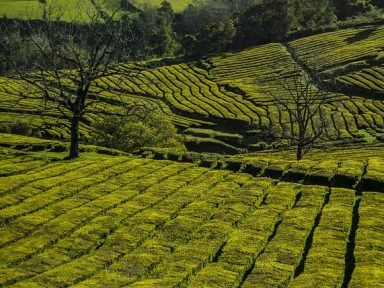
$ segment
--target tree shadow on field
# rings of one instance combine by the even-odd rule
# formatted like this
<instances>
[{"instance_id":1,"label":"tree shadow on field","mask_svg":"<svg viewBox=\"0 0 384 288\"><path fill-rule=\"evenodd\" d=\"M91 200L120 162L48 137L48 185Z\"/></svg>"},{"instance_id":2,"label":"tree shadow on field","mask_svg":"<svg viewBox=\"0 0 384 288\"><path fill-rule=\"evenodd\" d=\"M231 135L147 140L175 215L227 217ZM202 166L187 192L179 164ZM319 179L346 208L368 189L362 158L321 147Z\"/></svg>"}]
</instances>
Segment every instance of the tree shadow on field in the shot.
<instances>
[{"instance_id":1,"label":"tree shadow on field","mask_svg":"<svg viewBox=\"0 0 384 288\"><path fill-rule=\"evenodd\" d=\"M346 42L350 44L352 44L356 42L364 40L370 37L376 30L376 28L369 28L371 29L364 30L346 39Z\"/></svg>"}]
</instances>

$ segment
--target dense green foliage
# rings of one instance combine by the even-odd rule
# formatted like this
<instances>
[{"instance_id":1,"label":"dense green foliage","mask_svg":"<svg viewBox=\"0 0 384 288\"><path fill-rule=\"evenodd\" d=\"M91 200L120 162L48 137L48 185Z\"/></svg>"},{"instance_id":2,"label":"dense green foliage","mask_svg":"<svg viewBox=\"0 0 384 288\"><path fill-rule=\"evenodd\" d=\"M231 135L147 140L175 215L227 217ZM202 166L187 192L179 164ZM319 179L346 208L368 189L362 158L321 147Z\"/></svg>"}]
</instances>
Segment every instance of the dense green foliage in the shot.
<instances>
[{"instance_id":1,"label":"dense green foliage","mask_svg":"<svg viewBox=\"0 0 384 288\"><path fill-rule=\"evenodd\" d=\"M144 112L126 116L112 116L106 117L100 122L95 124L95 129L92 142L98 145L123 151L132 152L140 148L147 147L171 148L175 150L182 150L183 146L181 137L177 135L177 130L169 120L159 113L144 110ZM144 113L148 115L139 115Z\"/></svg>"},{"instance_id":2,"label":"dense green foliage","mask_svg":"<svg viewBox=\"0 0 384 288\"><path fill-rule=\"evenodd\" d=\"M340 25L356 18L363 17L362 21L373 22L383 19L383 13L380 9L382 4L369 0L365 1L359 0L267 0L260 1L254 0L210 0L193 2L187 6L187 1L164 1L150 5L141 5L140 1L129 2L128 0L120 1L111 0L104 2L86 0L72 1L63 5L62 0L52 0L44 4L34 2L36 7L29 10L33 19L44 18L48 10L53 12L50 18L66 21L76 18L80 26L85 20L85 11L98 11L103 15L114 15L115 21L121 21L126 28L127 35L136 41L126 43L131 51L129 56L136 59L142 59L178 55L200 56L210 53L242 48L252 45L285 39L294 33L303 33L308 30L335 29ZM20 16L20 11L7 16L7 12L11 10L12 5L25 5L25 1L17 1L10 4L0 1L0 13L6 16L3 20ZM56 8L43 8L55 2ZM177 8L177 13L173 10L175 4ZM186 6L183 10L178 9L184 5ZM23 35L26 32L21 29Z\"/></svg>"}]
</instances>

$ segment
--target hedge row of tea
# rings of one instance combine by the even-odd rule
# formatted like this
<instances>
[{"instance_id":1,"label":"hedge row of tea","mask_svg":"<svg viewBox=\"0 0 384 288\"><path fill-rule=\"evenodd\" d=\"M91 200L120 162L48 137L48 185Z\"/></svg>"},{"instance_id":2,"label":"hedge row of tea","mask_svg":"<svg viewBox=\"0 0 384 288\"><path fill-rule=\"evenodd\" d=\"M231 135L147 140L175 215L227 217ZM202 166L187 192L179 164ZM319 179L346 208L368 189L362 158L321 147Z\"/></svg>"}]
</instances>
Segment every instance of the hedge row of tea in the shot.
<instances>
[{"instance_id":1,"label":"hedge row of tea","mask_svg":"<svg viewBox=\"0 0 384 288\"><path fill-rule=\"evenodd\" d=\"M41 156L47 155L51 155L55 153L69 152L69 142L64 142L53 140L47 140L38 138L28 137L19 135L0 133L0 147L7 149L14 149L18 150L19 156L23 156L31 152L40 152ZM80 152L93 153L95 157L97 154L112 155L118 156L119 155L127 155L127 153L121 151L94 145L80 145ZM9 165L3 166L2 169L1 176L9 176L19 172L14 166L18 162L14 163L10 160ZM25 168L28 172L28 168L23 167L23 165L20 165L21 172L23 168ZM46 157L41 157L42 160L46 160ZM55 159L58 159L55 155Z\"/></svg>"},{"instance_id":2,"label":"hedge row of tea","mask_svg":"<svg viewBox=\"0 0 384 288\"><path fill-rule=\"evenodd\" d=\"M236 53L227 54L211 58L204 62L206 68L210 71L210 75L217 83L227 85L235 89L242 91L255 103L259 103L264 107L267 114L260 116L266 116L261 123L271 127L280 134L288 129L285 123L289 121L289 117L272 104L271 92L277 98L289 92L282 88L282 81L290 81L297 69L306 68L306 72L314 75L318 73L332 73L343 65L350 65L349 69L359 69L362 59L366 60L365 66L368 67L373 65L370 61L380 62L384 45L382 40L384 27L369 27L349 29L326 33L304 38L288 43L286 47L278 43L259 46ZM384 125L383 119L384 113L384 107L381 97L372 97L371 92L382 93L382 79L381 68L373 67L354 74L338 77L341 91L346 90L344 94L336 92L331 95L334 101L325 105L327 119L331 120L327 130L330 139L335 140L340 139L344 140L362 138L365 132L374 137L382 137ZM366 78L370 81L365 85L371 87L364 93L350 94L346 83L350 84L353 79L359 79L362 83L362 74L376 75ZM365 53L369 47L372 58L367 59ZM349 37L356 39L353 45L347 41L352 41ZM339 58L348 55L344 63ZM353 51L347 54L346 49ZM351 44L354 48L350 48Z\"/></svg>"},{"instance_id":3,"label":"hedge row of tea","mask_svg":"<svg viewBox=\"0 0 384 288\"><path fill-rule=\"evenodd\" d=\"M142 157L160 160L165 159L181 162L194 163L204 167L249 173L255 177L267 177L283 181L316 185L354 189L363 189L384 192L384 172L383 157L379 156L383 150L383 146L368 147L361 147L349 154L343 150L327 151L329 152L317 151L318 159L306 159L299 162L295 160L286 153L279 154L279 152L269 153L260 152L255 155L249 154L239 155L227 157L218 156L214 154L202 154L187 152L173 152L168 149L152 149L144 148L141 152Z\"/></svg>"},{"instance_id":4,"label":"hedge row of tea","mask_svg":"<svg viewBox=\"0 0 384 288\"><path fill-rule=\"evenodd\" d=\"M255 177L268 177L283 181L294 182L352 189L356 188L384 192L384 168L383 164L384 158L380 156L384 151L384 145L368 145L359 147L351 147L347 149L336 149L325 151L314 149L307 155L305 160L299 162L295 161L295 151L290 150L279 152L261 152L232 156L226 156L215 154L202 154L194 152L175 152L170 149L163 148L153 149L145 148L139 151L139 155L145 158L193 163L205 168L223 169L235 172L246 172ZM55 152L64 152L68 150L68 143L9 134L1 134L0 148L19 149L19 153L40 152L46 153ZM93 152L108 155L124 155L124 153L116 150L90 145L81 145L81 152ZM11 163L3 167L2 177L13 175L16 163ZM23 171L22 164L19 171Z\"/></svg>"},{"instance_id":5,"label":"hedge row of tea","mask_svg":"<svg viewBox=\"0 0 384 288\"><path fill-rule=\"evenodd\" d=\"M0 285L10 287L60 287L64 286L93 287L277 287L288 285L294 287L317 287L323 285L338 287L344 282L348 282L350 287L377 287L383 284L383 263L379 260L384 246L382 239L384 228L380 222L384 201L383 193L366 192L362 193L347 189L289 183L262 177L253 177L249 174L199 167L195 164L130 157L111 157L85 158L74 161L51 161L46 157L44 161L38 153L24 153L2 148L0 155L0 167L7 167L8 173L16 163L12 176L2 176L0 186L0 272ZM348 260L352 254L357 262L353 265ZM350 250L349 239L355 243L354 249Z\"/></svg>"},{"instance_id":6,"label":"hedge row of tea","mask_svg":"<svg viewBox=\"0 0 384 288\"><path fill-rule=\"evenodd\" d=\"M375 66L377 67L368 68L342 76L338 77L337 81L347 89L353 89L362 91L366 91L366 93L384 93L384 66Z\"/></svg>"},{"instance_id":7,"label":"hedge row of tea","mask_svg":"<svg viewBox=\"0 0 384 288\"><path fill-rule=\"evenodd\" d=\"M383 70L384 56L383 52L384 46L383 38L384 36L384 26L362 26L364 27L352 28L326 33L297 40L289 43L295 56L313 73L317 73L325 79L331 79L336 78L336 84L349 95L359 95L365 98L377 99L382 101L384 74Z\"/></svg>"},{"instance_id":8,"label":"hedge row of tea","mask_svg":"<svg viewBox=\"0 0 384 288\"><path fill-rule=\"evenodd\" d=\"M294 52L303 64L315 72L321 72L326 75L334 70L341 74L343 70L336 68L345 68L346 71L357 68L361 65L371 66L373 62L382 62L384 44L382 40L384 36L384 26L366 26L362 27L352 28L302 38L291 42L288 44L293 48Z\"/></svg>"}]
</instances>

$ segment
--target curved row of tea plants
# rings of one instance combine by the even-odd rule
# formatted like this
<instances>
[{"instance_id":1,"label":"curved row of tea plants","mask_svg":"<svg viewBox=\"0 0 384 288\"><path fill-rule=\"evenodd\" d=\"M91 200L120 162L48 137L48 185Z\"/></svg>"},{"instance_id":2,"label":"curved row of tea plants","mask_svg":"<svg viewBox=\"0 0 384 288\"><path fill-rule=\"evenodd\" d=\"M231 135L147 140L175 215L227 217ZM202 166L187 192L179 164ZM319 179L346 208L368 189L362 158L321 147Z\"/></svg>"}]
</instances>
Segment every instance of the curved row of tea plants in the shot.
<instances>
[{"instance_id":1,"label":"curved row of tea plants","mask_svg":"<svg viewBox=\"0 0 384 288\"><path fill-rule=\"evenodd\" d=\"M82 133L86 139L92 129L91 124L100 120L102 115L124 113L124 106L138 104L150 107L157 107L176 125L181 128L199 127L212 129L221 132L240 133L244 137L253 131L264 130L268 133L285 136L290 129L290 115L274 104L272 94L278 98L290 93L282 88L282 81L292 82L294 77L304 68L304 72L313 75L320 72L331 75L346 65L345 71L354 70L349 74L341 75L337 79L342 91L331 93L332 102L325 105L325 113L328 120L325 139L338 143L351 142L373 142L384 138L384 105L381 98L371 96L369 92L381 93L383 75L380 66L374 66L370 64L380 62L380 52L383 48L382 38L383 26L370 26L368 27L352 28L301 38L285 45L277 43L263 45L237 52L212 57L193 63L172 64L140 63L133 65L123 64L118 68L124 70L126 75L112 76L100 79L92 89L91 101L100 100L98 105L82 123ZM41 111L41 104L33 91L29 92L28 97L20 99L20 83L9 81L1 84L1 96L4 101L0 104L0 108L4 115L0 122L8 122L10 118L4 113L18 113L22 119L26 114L33 126L38 127L42 121L38 115ZM53 121L61 115L52 108L46 116L46 129L50 135L68 137L68 122L59 118L59 128L54 128ZM256 137L248 137L240 147L256 145L262 140ZM315 62L325 66L318 68L313 66L316 58L313 54L320 54L318 49L324 49L324 59ZM362 87L366 93L351 94L347 87ZM373 67L353 72L360 67L361 61ZM373 57L365 59L365 51L370 51ZM349 55L346 59L339 59L340 55ZM55 108L54 104L46 107Z\"/></svg>"},{"instance_id":2,"label":"curved row of tea plants","mask_svg":"<svg viewBox=\"0 0 384 288\"><path fill-rule=\"evenodd\" d=\"M384 66L377 66L374 67L363 69L359 71L350 73L346 75L338 77L337 80L343 87L351 90L364 91L367 93L375 93L379 94L384 92Z\"/></svg>"},{"instance_id":3,"label":"curved row of tea plants","mask_svg":"<svg viewBox=\"0 0 384 288\"><path fill-rule=\"evenodd\" d=\"M383 39L384 35L384 25L379 26L365 26L361 27L344 29L303 38L288 43L293 49L299 60L314 72L323 72L324 76L335 70L336 75L343 72L358 69L359 67L372 66L372 63L379 63L383 61L383 56L382 52L384 47Z\"/></svg>"},{"instance_id":4,"label":"curved row of tea plants","mask_svg":"<svg viewBox=\"0 0 384 288\"><path fill-rule=\"evenodd\" d=\"M238 52L210 58L204 62L211 78L220 84L226 84L245 94L246 99L251 99L255 103L262 103L265 113L260 115L262 124L281 134L289 129L289 115L274 105L272 101L271 93L278 98L289 92L282 88L282 81L291 81L295 71L301 71L299 64L310 65L305 62L306 58L298 52L305 53L299 44L308 49L308 61L316 59L311 53L313 46L309 38L328 39L326 33L305 38L289 43L288 49L279 43L264 45ZM348 140L364 138L364 134L368 136L381 138L384 131L384 106L381 99L373 99L367 94L363 94L358 97L345 95L339 92L330 94L332 101L324 106L326 115L329 122L326 133L331 140ZM291 45L299 58L295 59L289 51ZM372 43L380 47L383 43L376 39ZM381 28L374 27L374 34L381 33ZM380 86L381 81L379 75L374 85ZM345 77L339 77L339 82L343 81ZM340 49L349 44L345 43ZM312 73L319 72L314 69ZM297 64L297 60L303 61ZM343 30L338 33L343 34ZM324 45L328 43L324 40ZM329 53L334 52L330 49Z\"/></svg>"}]
</instances>

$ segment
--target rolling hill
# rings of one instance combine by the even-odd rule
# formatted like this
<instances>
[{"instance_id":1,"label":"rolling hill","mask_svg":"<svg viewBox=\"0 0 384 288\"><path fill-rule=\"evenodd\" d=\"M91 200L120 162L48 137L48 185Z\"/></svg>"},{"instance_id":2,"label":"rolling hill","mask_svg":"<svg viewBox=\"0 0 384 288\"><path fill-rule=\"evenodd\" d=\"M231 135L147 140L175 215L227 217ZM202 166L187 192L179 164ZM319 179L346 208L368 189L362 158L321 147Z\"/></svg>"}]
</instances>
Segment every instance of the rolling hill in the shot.
<instances>
[{"instance_id":1,"label":"rolling hill","mask_svg":"<svg viewBox=\"0 0 384 288\"><path fill-rule=\"evenodd\" d=\"M260 141L265 141L258 131L265 130L280 134L287 130L288 113L280 110L273 102L271 91L280 97L287 93L281 86L282 79L293 79L294 71L302 70L312 77L318 77L325 85L332 79L336 79L337 85L332 86L332 102L325 105L326 115L330 122L327 128L327 139L332 145L360 143L374 143L384 138L384 111L381 68L383 68L384 25L368 25L362 27L339 30L302 38L286 43L275 43L258 46L241 51L208 57L198 61L172 64L168 64L145 62L132 65L121 64L120 69L125 69L132 77L108 77L101 79L92 89L92 93L103 100L102 110L108 113L122 113L121 104L141 103L152 107L156 105L181 130L188 128L185 132L196 151L207 151L210 146L226 148L234 153L242 151L237 149L258 149ZM35 116L39 107L38 97L32 94L28 98L13 104L19 97L18 83L7 81L0 88L0 92L4 100L0 105L2 112L0 122L7 123L19 118L33 126L45 125L48 136L64 139L68 137L68 123L62 122L57 125L57 114L53 111L43 119ZM88 138L94 121L98 121L101 116L89 114L83 121L82 132L84 138ZM315 55L320 55L319 51L324 51L322 58L315 61ZM106 88L109 92L100 92Z\"/></svg>"}]
</instances>

